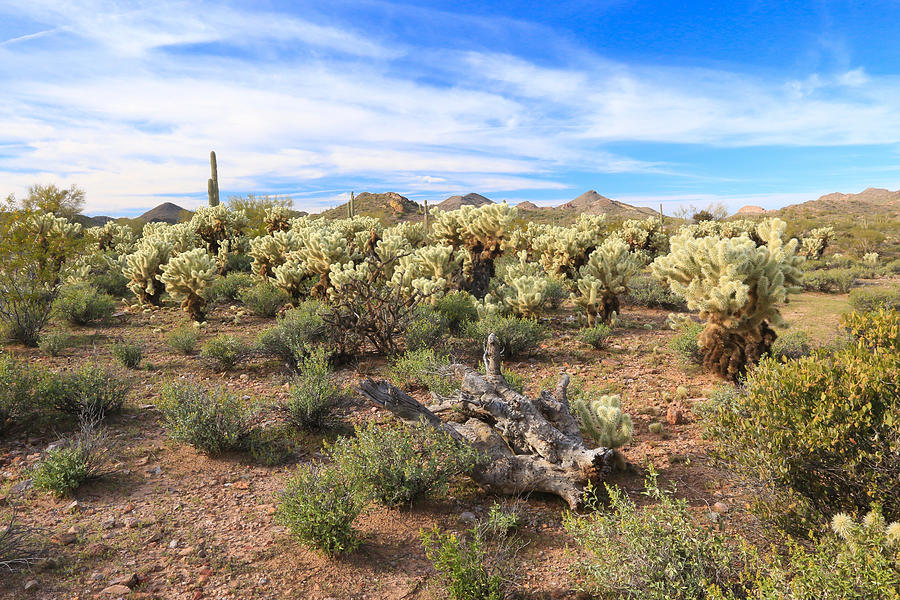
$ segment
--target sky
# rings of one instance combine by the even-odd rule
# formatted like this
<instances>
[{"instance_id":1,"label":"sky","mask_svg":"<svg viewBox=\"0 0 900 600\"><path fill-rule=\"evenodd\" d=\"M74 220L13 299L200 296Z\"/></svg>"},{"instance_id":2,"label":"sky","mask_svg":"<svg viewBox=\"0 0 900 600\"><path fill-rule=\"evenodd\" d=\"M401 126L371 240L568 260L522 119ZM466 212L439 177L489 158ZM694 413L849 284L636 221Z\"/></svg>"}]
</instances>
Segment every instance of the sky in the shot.
<instances>
[{"instance_id":1,"label":"sky","mask_svg":"<svg viewBox=\"0 0 900 600\"><path fill-rule=\"evenodd\" d=\"M611 0L538 2L442 1L341 1L172 2L0 0L0 196L25 194L31 184L77 185L86 191L86 213L132 217L166 200L190 209L206 202L209 150L217 152L221 198L249 193L290 195L297 209L316 211L344 202L350 191L395 191L420 202L474 191L495 200L557 205L591 189L620 201L672 211L685 204L778 207L837 191L851 194L869 187L900 188L900 2L684 2Z\"/></svg>"}]
</instances>

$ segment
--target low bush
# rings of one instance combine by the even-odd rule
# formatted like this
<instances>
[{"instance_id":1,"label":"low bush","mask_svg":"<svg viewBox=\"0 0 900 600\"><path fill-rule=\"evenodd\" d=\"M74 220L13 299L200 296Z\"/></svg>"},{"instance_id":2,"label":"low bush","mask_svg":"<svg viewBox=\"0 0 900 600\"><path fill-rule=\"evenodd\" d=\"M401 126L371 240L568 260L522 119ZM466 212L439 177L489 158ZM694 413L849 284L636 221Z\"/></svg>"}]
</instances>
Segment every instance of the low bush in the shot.
<instances>
[{"instance_id":1,"label":"low bush","mask_svg":"<svg viewBox=\"0 0 900 600\"><path fill-rule=\"evenodd\" d=\"M124 403L130 385L122 380L114 373L96 365L87 364L74 371L45 374L39 385L37 395L41 402L64 413L81 418L87 417L101 419L107 415L120 411Z\"/></svg>"},{"instance_id":2,"label":"low bush","mask_svg":"<svg viewBox=\"0 0 900 600\"><path fill-rule=\"evenodd\" d=\"M469 471L476 463L476 455L470 448L459 445L445 432L423 424L412 427L400 424L394 424L382 427L374 423L356 428L355 437L341 439L327 447L327 453L345 476L360 482L376 501L390 507L407 505L430 492L440 492L446 490L450 479L457 474Z\"/></svg>"},{"instance_id":3,"label":"low bush","mask_svg":"<svg viewBox=\"0 0 900 600\"><path fill-rule=\"evenodd\" d=\"M53 357L59 356L67 346L70 338L67 334L61 333L48 333L40 336L39 347L44 354Z\"/></svg>"},{"instance_id":4,"label":"low bush","mask_svg":"<svg viewBox=\"0 0 900 600\"><path fill-rule=\"evenodd\" d=\"M830 293L847 293L855 283L859 273L852 268L831 268L805 272L803 277L802 284L803 288L810 291L814 291Z\"/></svg>"},{"instance_id":5,"label":"low bush","mask_svg":"<svg viewBox=\"0 0 900 600\"><path fill-rule=\"evenodd\" d=\"M595 511L583 518L568 512L564 518L564 527L590 557L576 562L573 568L580 590L599 598L637 598L651 600L694 600L698 598L733 598L732 585L737 581L746 561L742 548L733 546L724 535L695 525L686 501L660 489L657 484L655 473L651 472L644 492L654 503L640 508L620 489L605 484L609 502L609 509L602 506L596 494L587 493L587 506Z\"/></svg>"},{"instance_id":6,"label":"low bush","mask_svg":"<svg viewBox=\"0 0 900 600\"><path fill-rule=\"evenodd\" d=\"M54 314L71 324L82 326L97 321L107 321L115 311L115 299L111 296L99 291L94 287L85 283L62 286L53 306Z\"/></svg>"},{"instance_id":7,"label":"low bush","mask_svg":"<svg viewBox=\"0 0 900 600\"><path fill-rule=\"evenodd\" d=\"M166 429L174 440L188 444L209 455L216 455L241 448L253 428L255 411L246 405L239 399L223 390L205 390L193 384L181 384L167 387L164 391L160 408L164 417Z\"/></svg>"},{"instance_id":8,"label":"low bush","mask_svg":"<svg viewBox=\"0 0 900 600\"><path fill-rule=\"evenodd\" d=\"M222 334L207 341L201 348L201 356L218 362L221 367L226 370L230 370L249 355L250 349L239 339L233 336Z\"/></svg>"},{"instance_id":9,"label":"low bush","mask_svg":"<svg viewBox=\"0 0 900 600\"><path fill-rule=\"evenodd\" d=\"M485 530L491 535L495 537L506 537L520 526L521 520L517 503L507 504L502 504L495 501L490 508L486 519L484 525Z\"/></svg>"},{"instance_id":10,"label":"low bush","mask_svg":"<svg viewBox=\"0 0 900 600\"><path fill-rule=\"evenodd\" d=\"M676 335L670 340L669 346L681 359L690 364L701 364L703 360L703 354L698 341L699 336L704 329L704 324L696 322L690 319L684 319L678 323L676 330Z\"/></svg>"},{"instance_id":11,"label":"low bush","mask_svg":"<svg viewBox=\"0 0 900 600\"><path fill-rule=\"evenodd\" d=\"M625 303L652 308L658 308L682 312L687 310L686 300L672 292L669 286L650 275L639 275L631 279L628 286L629 290L625 297Z\"/></svg>"},{"instance_id":12,"label":"low bush","mask_svg":"<svg viewBox=\"0 0 900 600\"><path fill-rule=\"evenodd\" d=\"M426 556L431 561L441 577L447 590L448 597L454 600L502 600L507 597L509 585L509 570L503 567L503 563L497 560L498 555L485 547L484 533L478 528L473 528L465 538L454 533L444 532L436 526L431 530L422 532L421 536Z\"/></svg>"},{"instance_id":13,"label":"low bush","mask_svg":"<svg viewBox=\"0 0 900 600\"><path fill-rule=\"evenodd\" d=\"M302 465L288 483L276 512L277 520L305 545L320 550L329 555L335 555L350 552L356 548L361 541L351 525L366 504L366 498L355 481L346 477L344 473L332 467Z\"/></svg>"},{"instance_id":14,"label":"low bush","mask_svg":"<svg viewBox=\"0 0 900 600\"><path fill-rule=\"evenodd\" d=\"M422 387L442 396L448 396L460 388L452 376L449 368L450 362L449 357L436 353L431 347L412 351L408 351L395 359L388 372L389 379L404 390L409 391L417 387Z\"/></svg>"},{"instance_id":15,"label":"low bush","mask_svg":"<svg viewBox=\"0 0 900 600\"><path fill-rule=\"evenodd\" d=\"M183 355L190 355L194 353L199 339L199 334L197 328L191 325L182 325L169 333L166 339L170 348Z\"/></svg>"},{"instance_id":16,"label":"low bush","mask_svg":"<svg viewBox=\"0 0 900 600\"><path fill-rule=\"evenodd\" d=\"M444 317L450 330L455 333L459 333L468 322L478 320L478 315L474 298L466 292L462 291L454 291L444 296L438 300L434 309Z\"/></svg>"},{"instance_id":17,"label":"low bush","mask_svg":"<svg viewBox=\"0 0 900 600\"><path fill-rule=\"evenodd\" d=\"M599 350L605 347L608 339L612 334L612 330L610 326L604 323L598 323L593 326L582 329L579 335L579 340Z\"/></svg>"},{"instance_id":18,"label":"low bush","mask_svg":"<svg viewBox=\"0 0 900 600\"><path fill-rule=\"evenodd\" d=\"M3 524L0 528L0 569L9 572L15 572L27 569L39 561L44 554L45 543L38 529L20 523L17 519L15 511L9 511L8 519L4 514Z\"/></svg>"},{"instance_id":19,"label":"low bush","mask_svg":"<svg viewBox=\"0 0 900 600\"><path fill-rule=\"evenodd\" d=\"M309 355L301 359L297 375L292 382L290 389L290 397L287 403L288 418L291 424L304 429L316 429L325 425L328 418L340 395L340 389L332 380L328 362L328 356L324 349L320 348Z\"/></svg>"},{"instance_id":20,"label":"low bush","mask_svg":"<svg viewBox=\"0 0 900 600\"><path fill-rule=\"evenodd\" d=\"M449 327L445 318L442 314L431 307L426 305L420 305L414 311L404 333L404 337L407 351L438 347L442 345L446 337Z\"/></svg>"},{"instance_id":21,"label":"low bush","mask_svg":"<svg viewBox=\"0 0 900 600\"><path fill-rule=\"evenodd\" d=\"M851 291L849 297L849 303L856 310L862 312L868 312L876 310L880 308L893 309L900 309L900 288L896 287L875 289L859 288Z\"/></svg>"},{"instance_id":22,"label":"low bush","mask_svg":"<svg viewBox=\"0 0 900 600\"><path fill-rule=\"evenodd\" d=\"M321 303L311 300L302 303L296 308L287 311L277 320L277 325L262 331L259 335L257 342L260 351L267 355L279 358L285 366L292 370L296 370L302 359L306 356L317 346L322 346L326 343L325 338L326 328L321 315Z\"/></svg>"},{"instance_id":23,"label":"low bush","mask_svg":"<svg viewBox=\"0 0 900 600\"><path fill-rule=\"evenodd\" d=\"M716 445L719 455L773 499L773 511L779 510L779 504L799 506L798 513L831 515L839 511L864 511L874 498L882 499L885 514L893 518L900 516L900 432L900 390L895 383L900 380L900 354L894 350L876 347L852 346L835 354L803 358L785 363L766 358L748 376L741 391L717 394L705 405L703 423Z\"/></svg>"},{"instance_id":24,"label":"low bush","mask_svg":"<svg viewBox=\"0 0 900 600\"><path fill-rule=\"evenodd\" d=\"M47 456L32 473L35 487L51 492L60 497L68 496L87 482L101 477L109 471L109 446L107 433L99 427L97 422L89 418L83 420L79 433L64 446L50 451Z\"/></svg>"},{"instance_id":25,"label":"low bush","mask_svg":"<svg viewBox=\"0 0 900 600\"><path fill-rule=\"evenodd\" d=\"M887 351L900 351L900 311L881 309L868 313L861 313L855 312L841 316L841 326L854 339L866 347L874 349L880 348Z\"/></svg>"},{"instance_id":26,"label":"low bush","mask_svg":"<svg viewBox=\"0 0 900 600\"><path fill-rule=\"evenodd\" d=\"M791 329L782 333L777 337L770 350L771 355L782 360L797 359L808 355L813 351L811 338L807 332L795 329Z\"/></svg>"},{"instance_id":27,"label":"low bush","mask_svg":"<svg viewBox=\"0 0 900 600\"><path fill-rule=\"evenodd\" d=\"M212 302L221 301L237 301L242 290L252 287L254 284L254 279L249 273L239 272L233 272L223 276L218 277L212 284L208 292L209 298Z\"/></svg>"},{"instance_id":28,"label":"low bush","mask_svg":"<svg viewBox=\"0 0 900 600\"><path fill-rule=\"evenodd\" d=\"M243 445L250 458L256 463L266 466L272 467L284 464L291 460L296 455L299 445L289 425L281 423L273 426L255 428L250 431Z\"/></svg>"},{"instance_id":29,"label":"low bush","mask_svg":"<svg viewBox=\"0 0 900 600\"><path fill-rule=\"evenodd\" d=\"M548 278L544 293L545 301L551 308L556 309L569 297L569 292L564 283L558 279L554 278Z\"/></svg>"},{"instance_id":30,"label":"low bush","mask_svg":"<svg viewBox=\"0 0 900 600\"><path fill-rule=\"evenodd\" d=\"M494 333L500 343L503 354L508 358L532 351L547 335L546 328L536 320L493 314L489 314L476 321L468 322L464 328L466 336L479 345L485 344L490 333Z\"/></svg>"},{"instance_id":31,"label":"low bush","mask_svg":"<svg viewBox=\"0 0 900 600\"><path fill-rule=\"evenodd\" d=\"M288 304L291 300L290 295L283 290L267 282L263 282L250 287L241 289L238 293L238 298L255 314L262 317L274 317L282 307Z\"/></svg>"},{"instance_id":32,"label":"low bush","mask_svg":"<svg viewBox=\"0 0 900 600\"><path fill-rule=\"evenodd\" d=\"M137 369L143 357L143 351L140 345L124 342L120 342L112 345L111 352L118 362L128 369Z\"/></svg>"},{"instance_id":33,"label":"low bush","mask_svg":"<svg viewBox=\"0 0 900 600\"><path fill-rule=\"evenodd\" d=\"M0 433L14 424L20 424L29 419L38 408L39 402L37 391L43 374L23 361L17 360L10 355L0 353Z\"/></svg>"}]
</instances>

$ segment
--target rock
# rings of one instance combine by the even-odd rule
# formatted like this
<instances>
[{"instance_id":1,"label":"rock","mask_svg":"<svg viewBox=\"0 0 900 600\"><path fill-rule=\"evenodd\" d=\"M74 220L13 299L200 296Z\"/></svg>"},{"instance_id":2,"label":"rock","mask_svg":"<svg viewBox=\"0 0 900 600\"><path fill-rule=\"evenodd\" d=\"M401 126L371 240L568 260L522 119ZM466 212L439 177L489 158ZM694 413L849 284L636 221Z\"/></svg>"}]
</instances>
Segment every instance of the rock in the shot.
<instances>
[{"instance_id":1,"label":"rock","mask_svg":"<svg viewBox=\"0 0 900 600\"><path fill-rule=\"evenodd\" d=\"M64 512L71 513L76 512L82 508L81 504L76 500L74 500L64 508Z\"/></svg>"},{"instance_id":2,"label":"rock","mask_svg":"<svg viewBox=\"0 0 900 600\"><path fill-rule=\"evenodd\" d=\"M110 517L105 519L101 522L101 529L108 530L116 528L119 525L114 517Z\"/></svg>"},{"instance_id":3,"label":"rock","mask_svg":"<svg viewBox=\"0 0 900 600\"><path fill-rule=\"evenodd\" d=\"M125 528L130 529L138 528L141 524L139 519L132 517L128 517L123 520L123 524Z\"/></svg>"},{"instance_id":4,"label":"rock","mask_svg":"<svg viewBox=\"0 0 900 600\"><path fill-rule=\"evenodd\" d=\"M674 406L670 406L667 411L666 415L666 419L667 423L671 425L675 425L683 423L685 420L683 411L678 407Z\"/></svg>"},{"instance_id":5,"label":"rock","mask_svg":"<svg viewBox=\"0 0 900 600\"><path fill-rule=\"evenodd\" d=\"M49 444L46 449L46 452L49 453L64 447L65 446L65 442L63 441L60 441Z\"/></svg>"},{"instance_id":6,"label":"rock","mask_svg":"<svg viewBox=\"0 0 900 600\"><path fill-rule=\"evenodd\" d=\"M720 514L726 514L729 510L729 506L725 503L720 501L713 504L712 510Z\"/></svg>"},{"instance_id":7,"label":"rock","mask_svg":"<svg viewBox=\"0 0 900 600\"><path fill-rule=\"evenodd\" d=\"M139 583L139 579L136 573L132 573L130 574L124 575L111 579L110 582L111 585L120 585L125 586L129 588L133 588Z\"/></svg>"},{"instance_id":8,"label":"rock","mask_svg":"<svg viewBox=\"0 0 900 600\"><path fill-rule=\"evenodd\" d=\"M10 495L17 495L25 492L33 487L33 479L26 479L12 486L9 491Z\"/></svg>"},{"instance_id":9,"label":"rock","mask_svg":"<svg viewBox=\"0 0 900 600\"><path fill-rule=\"evenodd\" d=\"M460 518L463 522L468 523L474 523L476 520L476 515L471 512L468 511L461 513Z\"/></svg>"},{"instance_id":10,"label":"rock","mask_svg":"<svg viewBox=\"0 0 900 600\"><path fill-rule=\"evenodd\" d=\"M173 539L169 542L168 546L171 550L177 548L179 543L177 539Z\"/></svg>"},{"instance_id":11,"label":"rock","mask_svg":"<svg viewBox=\"0 0 900 600\"><path fill-rule=\"evenodd\" d=\"M85 550L86 555L91 558L98 558L103 556L107 554L110 550L109 546L99 542L95 542L88 545Z\"/></svg>"},{"instance_id":12,"label":"rock","mask_svg":"<svg viewBox=\"0 0 900 600\"><path fill-rule=\"evenodd\" d=\"M116 584L118 585L111 585L105 588L101 591L101 595L110 596L122 596L127 595L132 591L128 586L122 585Z\"/></svg>"},{"instance_id":13,"label":"rock","mask_svg":"<svg viewBox=\"0 0 900 600\"><path fill-rule=\"evenodd\" d=\"M27 591L33 591L38 589L39 585L37 581L32 579L27 581L24 586L24 590Z\"/></svg>"},{"instance_id":14,"label":"rock","mask_svg":"<svg viewBox=\"0 0 900 600\"><path fill-rule=\"evenodd\" d=\"M64 546L73 544L77 539L77 534L66 532L56 536L56 539L59 544Z\"/></svg>"}]
</instances>

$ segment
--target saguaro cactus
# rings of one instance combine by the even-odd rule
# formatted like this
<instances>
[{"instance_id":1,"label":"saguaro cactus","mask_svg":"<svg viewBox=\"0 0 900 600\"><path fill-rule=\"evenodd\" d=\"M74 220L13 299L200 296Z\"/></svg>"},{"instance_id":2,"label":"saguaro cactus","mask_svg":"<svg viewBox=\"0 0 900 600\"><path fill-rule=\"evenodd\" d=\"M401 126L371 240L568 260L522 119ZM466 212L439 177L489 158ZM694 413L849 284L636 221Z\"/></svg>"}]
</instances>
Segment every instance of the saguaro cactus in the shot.
<instances>
[{"instance_id":1,"label":"saguaro cactus","mask_svg":"<svg viewBox=\"0 0 900 600\"><path fill-rule=\"evenodd\" d=\"M213 149L210 154L211 177L208 181L208 203L210 207L213 207L219 205L219 192L217 172L217 163L215 151Z\"/></svg>"}]
</instances>

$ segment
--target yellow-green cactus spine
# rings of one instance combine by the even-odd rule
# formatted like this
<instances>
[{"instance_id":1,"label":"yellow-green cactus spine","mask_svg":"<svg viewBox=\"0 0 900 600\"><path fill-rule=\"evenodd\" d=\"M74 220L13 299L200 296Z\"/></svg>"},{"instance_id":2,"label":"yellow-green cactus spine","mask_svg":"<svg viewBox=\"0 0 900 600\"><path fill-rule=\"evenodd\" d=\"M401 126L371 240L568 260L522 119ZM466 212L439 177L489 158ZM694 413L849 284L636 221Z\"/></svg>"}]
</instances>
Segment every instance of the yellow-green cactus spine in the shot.
<instances>
[{"instance_id":1,"label":"yellow-green cactus spine","mask_svg":"<svg viewBox=\"0 0 900 600\"><path fill-rule=\"evenodd\" d=\"M164 288L160 281L163 266L169 258L172 252L172 245L166 241L158 238L143 240L134 253L126 256L123 273L129 280L128 287L136 296L141 305L147 305L158 306Z\"/></svg>"}]
</instances>

